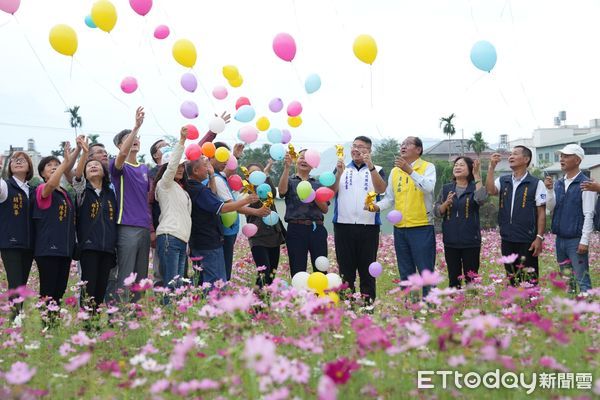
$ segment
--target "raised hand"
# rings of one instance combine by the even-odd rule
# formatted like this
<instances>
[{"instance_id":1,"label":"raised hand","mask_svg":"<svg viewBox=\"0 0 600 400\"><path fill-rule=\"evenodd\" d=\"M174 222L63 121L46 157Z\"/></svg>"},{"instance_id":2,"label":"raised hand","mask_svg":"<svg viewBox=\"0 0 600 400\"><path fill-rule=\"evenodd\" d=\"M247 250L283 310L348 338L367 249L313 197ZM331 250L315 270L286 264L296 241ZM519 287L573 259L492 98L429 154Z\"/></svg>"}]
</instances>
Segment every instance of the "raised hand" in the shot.
<instances>
[{"instance_id":1,"label":"raised hand","mask_svg":"<svg viewBox=\"0 0 600 400\"><path fill-rule=\"evenodd\" d=\"M184 144L188 134L188 130L186 126L183 126L180 131L180 143L183 144Z\"/></svg>"},{"instance_id":2,"label":"raised hand","mask_svg":"<svg viewBox=\"0 0 600 400\"><path fill-rule=\"evenodd\" d=\"M67 141L64 143L63 150L63 162L69 162L71 155L71 146L69 141Z\"/></svg>"},{"instance_id":3,"label":"raised hand","mask_svg":"<svg viewBox=\"0 0 600 400\"><path fill-rule=\"evenodd\" d=\"M213 114L216 116L214 117L220 117L220 118L224 120L226 124L230 122L231 116L227 111L225 111L219 116L217 114Z\"/></svg>"},{"instance_id":4,"label":"raised hand","mask_svg":"<svg viewBox=\"0 0 600 400\"><path fill-rule=\"evenodd\" d=\"M453 200L453 199L455 196L455 192L451 191L448 194L446 199L444 203L448 206L452 204Z\"/></svg>"},{"instance_id":5,"label":"raised hand","mask_svg":"<svg viewBox=\"0 0 600 400\"><path fill-rule=\"evenodd\" d=\"M236 143L234 146L233 150L233 154L235 158L239 159L242 156L245 146L243 143Z\"/></svg>"},{"instance_id":6,"label":"raised hand","mask_svg":"<svg viewBox=\"0 0 600 400\"><path fill-rule=\"evenodd\" d=\"M585 191L591 191L600 192L600 182L590 181L586 181L580 184L581 189Z\"/></svg>"},{"instance_id":7,"label":"raised hand","mask_svg":"<svg viewBox=\"0 0 600 400\"><path fill-rule=\"evenodd\" d=\"M476 180L480 180L481 176L481 163L479 159L475 159L473 163L473 174L476 179Z\"/></svg>"},{"instance_id":8,"label":"raised hand","mask_svg":"<svg viewBox=\"0 0 600 400\"><path fill-rule=\"evenodd\" d=\"M547 189L549 190L553 190L553 178L550 176L546 176L544 180L544 184Z\"/></svg>"},{"instance_id":9,"label":"raised hand","mask_svg":"<svg viewBox=\"0 0 600 400\"><path fill-rule=\"evenodd\" d=\"M267 176L269 175L273 165L273 159L269 158L265 167L263 171Z\"/></svg>"},{"instance_id":10,"label":"raised hand","mask_svg":"<svg viewBox=\"0 0 600 400\"><path fill-rule=\"evenodd\" d=\"M489 165L490 169L494 169L501 160L501 155L498 153L493 153L490 158L490 163Z\"/></svg>"},{"instance_id":11,"label":"raised hand","mask_svg":"<svg viewBox=\"0 0 600 400\"><path fill-rule=\"evenodd\" d=\"M292 159L289 153L290 152L286 152L286 153L283 160L284 162L284 167L289 169L292 164Z\"/></svg>"},{"instance_id":12,"label":"raised hand","mask_svg":"<svg viewBox=\"0 0 600 400\"><path fill-rule=\"evenodd\" d=\"M140 107L137 108L135 118L135 125L134 129L139 129L143 123L145 115L144 108L140 106Z\"/></svg>"},{"instance_id":13,"label":"raised hand","mask_svg":"<svg viewBox=\"0 0 600 400\"><path fill-rule=\"evenodd\" d=\"M87 137L83 135L79 135L76 140L77 146L78 147L82 149L82 150L85 154L89 153L89 152L88 138Z\"/></svg>"},{"instance_id":14,"label":"raised hand","mask_svg":"<svg viewBox=\"0 0 600 400\"><path fill-rule=\"evenodd\" d=\"M364 162L370 170L373 166L373 162L372 161L371 154L368 152L364 152L363 151L362 156Z\"/></svg>"}]
</instances>

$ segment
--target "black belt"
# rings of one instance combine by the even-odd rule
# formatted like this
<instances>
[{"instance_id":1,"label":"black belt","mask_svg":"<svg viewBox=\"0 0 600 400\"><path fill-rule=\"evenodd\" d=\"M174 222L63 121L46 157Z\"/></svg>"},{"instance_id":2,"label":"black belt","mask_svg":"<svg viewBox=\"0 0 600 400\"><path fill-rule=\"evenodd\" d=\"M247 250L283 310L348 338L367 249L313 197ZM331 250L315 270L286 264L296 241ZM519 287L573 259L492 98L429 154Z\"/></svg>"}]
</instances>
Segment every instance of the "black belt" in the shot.
<instances>
[{"instance_id":1,"label":"black belt","mask_svg":"<svg viewBox=\"0 0 600 400\"><path fill-rule=\"evenodd\" d=\"M291 219L293 220L289 220L288 223L306 225L313 225L313 223L317 224L318 225L323 225L323 221L318 220L314 221L310 220L305 220Z\"/></svg>"}]
</instances>

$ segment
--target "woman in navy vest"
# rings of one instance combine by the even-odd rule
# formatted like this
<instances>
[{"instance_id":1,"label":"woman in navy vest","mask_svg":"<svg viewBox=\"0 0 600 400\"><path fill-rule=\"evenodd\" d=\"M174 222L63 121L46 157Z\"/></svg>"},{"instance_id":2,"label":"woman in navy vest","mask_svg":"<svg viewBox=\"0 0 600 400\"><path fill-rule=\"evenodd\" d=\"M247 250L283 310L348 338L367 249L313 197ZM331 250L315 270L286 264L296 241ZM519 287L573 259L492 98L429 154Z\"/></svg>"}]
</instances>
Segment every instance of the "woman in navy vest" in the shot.
<instances>
[{"instance_id":1,"label":"woman in navy vest","mask_svg":"<svg viewBox=\"0 0 600 400\"><path fill-rule=\"evenodd\" d=\"M453 182L443 186L440 196L434 210L435 214L443 219L442 227L445 257L449 278L449 286L460 288L461 284L461 277L465 277L467 283L471 281L474 274L478 274L480 262L480 251L481 243L479 207L487 199L487 193L481 182L479 160L474 161L470 158L461 156L454 161L453 176Z\"/></svg>"},{"instance_id":2,"label":"woman in navy vest","mask_svg":"<svg viewBox=\"0 0 600 400\"><path fill-rule=\"evenodd\" d=\"M78 240L77 249L80 257L81 267L81 280L86 282L87 303L94 310L103 301L106 291L110 270L116 266L115 252L117 235L116 219L117 215L117 203L114 191L110 187L110 176L106 167L100 162L93 159L79 161L85 163L84 175L86 182L85 190L77 198L77 236Z\"/></svg>"},{"instance_id":3,"label":"woman in navy vest","mask_svg":"<svg viewBox=\"0 0 600 400\"><path fill-rule=\"evenodd\" d=\"M8 180L0 180L0 230L0 251L3 264L6 271L9 289L14 289L27 284L33 259L33 241L32 208L33 190L27 183L33 176L33 166L31 158L25 153L20 151L14 153L10 159L8 167ZM22 308L20 303L14 310L14 315Z\"/></svg>"},{"instance_id":4,"label":"woman in navy vest","mask_svg":"<svg viewBox=\"0 0 600 400\"><path fill-rule=\"evenodd\" d=\"M35 236L34 255L39 272L40 286L40 297L49 298L58 304L65 292L68 280L71 261L75 245L75 213L73 204L66 190L60 186L61 177L69 167L70 155L70 146L67 141L64 148L64 160L61 164L58 158L51 156L43 158L38 165L38 171L44 182L36 188L33 213Z\"/></svg>"}]
</instances>

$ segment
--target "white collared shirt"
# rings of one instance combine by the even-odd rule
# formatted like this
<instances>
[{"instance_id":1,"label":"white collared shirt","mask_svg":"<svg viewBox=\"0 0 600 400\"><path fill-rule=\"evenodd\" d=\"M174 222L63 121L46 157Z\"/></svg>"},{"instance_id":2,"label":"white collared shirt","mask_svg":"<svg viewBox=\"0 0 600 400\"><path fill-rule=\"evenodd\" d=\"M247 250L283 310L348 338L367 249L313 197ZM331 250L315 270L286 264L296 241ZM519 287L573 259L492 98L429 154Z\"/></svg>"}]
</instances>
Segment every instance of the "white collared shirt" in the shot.
<instances>
[{"instance_id":1,"label":"white collared shirt","mask_svg":"<svg viewBox=\"0 0 600 400\"><path fill-rule=\"evenodd\" d=\"M2 203L6 201L8 197L8 186L5 180L0 180L0 203ZM27 197L29 197L29 187L28 183L20 180L17 177L13 176L13 178L19 187L26 193Z\"/></svg>"},{"instance_id":2,"label":"white collared shirt","mask_svg":"<svg viewBox=\"0 0 600 400\"><path fill-rule=\"evenodd\" d=\"M379 224L378 218L376 218L376 213L364 210L365 202L368 192L375 191L371 176L371 172L368 167L363 163L359 169L351 160L346 166L340 177L338 192L335 198L335 202L334 223L372 225ZM381 167L374 165L377 173L381 173Z\"/></svg>"}]
</instances>

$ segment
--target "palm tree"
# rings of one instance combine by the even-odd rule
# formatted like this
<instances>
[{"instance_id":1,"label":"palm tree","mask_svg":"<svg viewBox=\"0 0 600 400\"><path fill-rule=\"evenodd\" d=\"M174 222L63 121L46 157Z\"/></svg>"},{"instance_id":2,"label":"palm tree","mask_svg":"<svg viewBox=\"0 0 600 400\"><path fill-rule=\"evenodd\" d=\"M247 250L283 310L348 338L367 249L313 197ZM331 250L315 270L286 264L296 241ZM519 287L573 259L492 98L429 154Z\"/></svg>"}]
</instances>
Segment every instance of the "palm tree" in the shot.
<instances>
[{"instance_id":1,"label":"palm tree","mask_svg":"<svg viewBox=\"0 0 600 400\"><path fill-rule=\"evenodd\" d=\"M76 134L77 136L77 128L82 126L82 119L78 112L80 108L80 106L75 106L71 108L68 108L65 112L70 114L70 126L75 129Z\"/></svg>"},{"instance_id":2,"label":"palm tree","mask_svg":"<svg viewBox=\"0 0 600 400\"><path fill-rule=\"evenodd\" d=\"M454 113L447 117L441 117L440 120L440 128L442 128L444 134L448 135L449 157L450 159L451 155L451 144L450 139L456 132L455 127L452 121L456 117Z\"/></svg>"},{"instance_id":3,"label":"palm tree","mask_svg":"<svg viewBox=\"0 0 600 400\"><path fill-rule=\"evenodd\" d=\"M472 149L477 155L477 158L480 158L480 154L485 151L485 150L488 146L488 144L484 139L482 136L482 131L478 131L473 134L473 135L472 139L469 139L467 143L468 148Z\"/></svg>"},{"instance_id":4,"label":"palm tree","mask_svg":"<svg viewBox=\"0 0 600 400\"><path fill-rule=\"evenodd\" d=\"M90 143L89 141L89 145L97 144L98 143L98 139L100 135L98 134L91 134L88 136Z\"/></svg>"}]
</instances>

